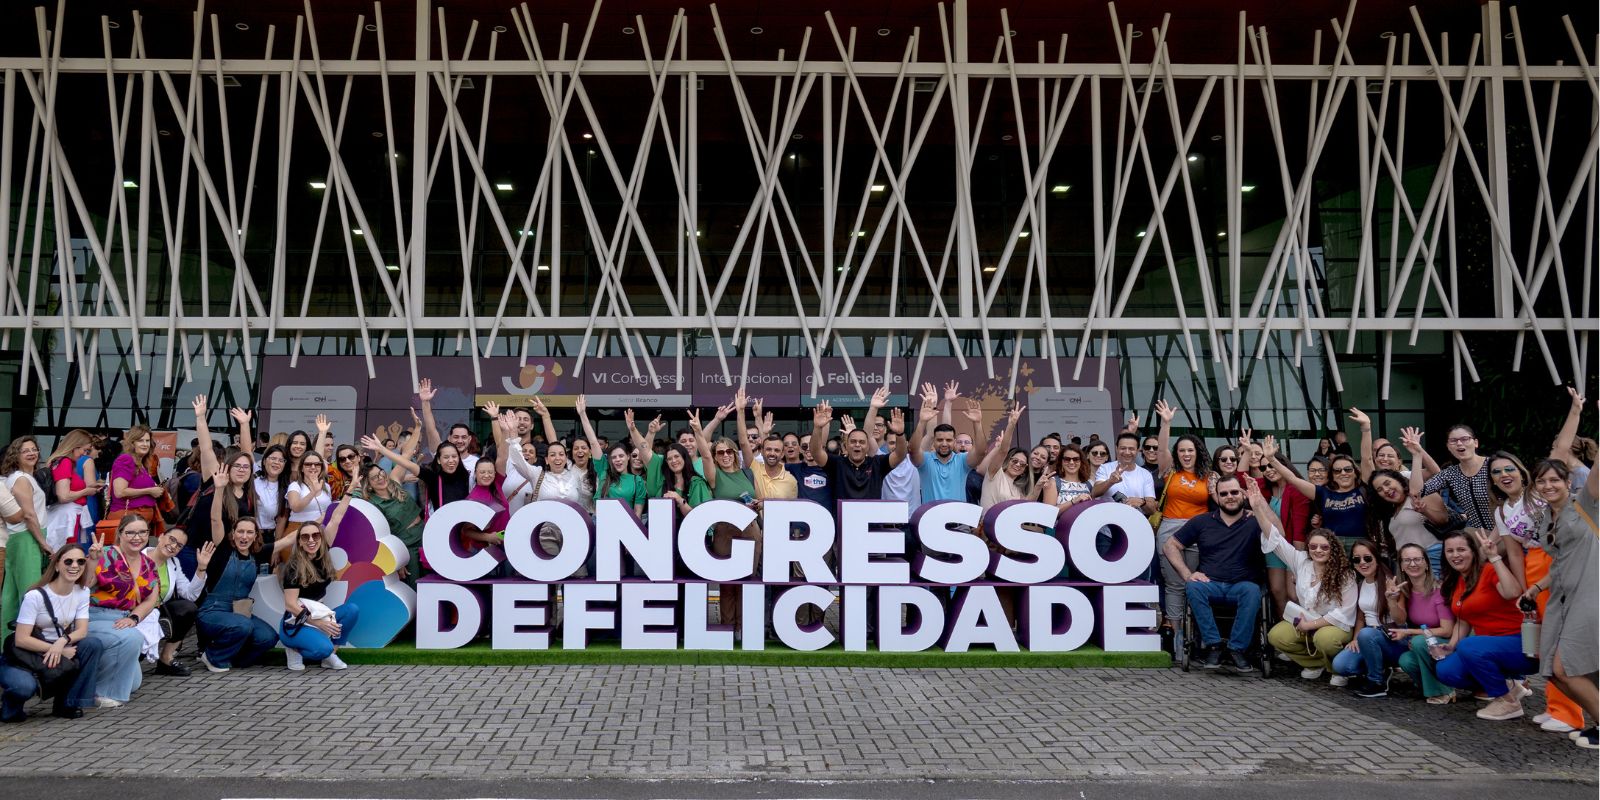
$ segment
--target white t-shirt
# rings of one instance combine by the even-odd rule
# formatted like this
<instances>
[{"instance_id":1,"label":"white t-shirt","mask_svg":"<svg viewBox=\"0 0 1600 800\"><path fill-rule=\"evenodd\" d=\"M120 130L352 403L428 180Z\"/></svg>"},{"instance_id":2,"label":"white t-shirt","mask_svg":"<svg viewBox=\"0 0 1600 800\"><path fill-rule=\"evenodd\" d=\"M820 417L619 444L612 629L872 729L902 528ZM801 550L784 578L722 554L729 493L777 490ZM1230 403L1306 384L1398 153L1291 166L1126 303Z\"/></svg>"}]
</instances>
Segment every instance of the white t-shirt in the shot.
<instances>
[{"instance_id":1,"label":"white t-shirt","mask_svg":"<svg viewBox=\"0 0 1600 800\"><path fill-rule=\"evenodd\" d=\"M280 508L277 482L257 475L253 480L253 484L256 497L256 520L259 528L264 531L275 529Z\"/></svg>"},{"instance_id":2,"label":"white t-shirt","mask_svg":"<svg viewBox=\"0 0 1600 800\"><path fill-rule=\"evenodd\" d=\"M1131 469L1125 470L1120 481L1109 488L1101 497L1108 498L1120 491L1126 498L1152 498L1156 496L1153 477L1149 470L1136 466ZM1113 461L1102 465L1097 470L1095 476L1096 484L1105 480L1117 469L1117 462Z\"/></svg>"},{"instance_id":3,"label":"white t-shirt","mask_svg":"<svg viewBox=\"0 0 1600 800\"><path fill-rule=\"evenodd\" d=\"M1358 601L1358 609L1364 618L1364 624L1368 627L1377 627L1386 621L1379 618L1377 611L1378 599L1376 583L1364 580L1359 580Z\"/></svg>"},{"instance_id":4,"label":"white t-shirt","mask_svg":"<svg viewBox=\"0 0 1600 800\"><path fill-rule=\"evenodd\" d=\"M288 521L300 523L309 522L322 522L326 512L333 504L329 490L324 486L318 495L312 498L310 502L300 511L290 511ZM288 495L298 494L302 496L310 494L310 490L300 482L296 481L291 483L288 489Z\"/></svg>"},{"instance_id":5,"label":"white t-shirt","mask_svg":"<svg viewBox=\"0 0 1600 800\"><path fill-rule=\"evenodd\" d=\"M1507 536L1517 539L1525 548L1542 548L1538 527L1534 523L1528 503L1529 494L1526 490L1515 502L1508 502L1493 511L1497 533L1502 536ZM1543 506L1542 501L1534 500L1536 506Z\"/></svg>"},{"instance_id":6,"label":"white t-shirt","mask_svg":"<svg viewBox=\"0 0 1600 800\"><path fill-rule=\"evenodd\" d=\"M32 498L31 502L39 525L43 526L46 520L47 510L46 498L43 491L31 474L18 470L5 478L6 485L13 495L17 494L15 487L19 483L25 482L30 486L32 493ZM14 523L4 523L11 533L28 533L28 528L25 520Z\"/></svg>"},{"instance_id":7,"label":"white t-shirt","mask_svg":"<svg viewBox=\"0 0 1600 800\"><path fill-rule=\"evenodd\" d=\"M882 500L897 500L906 502L913 511L922 504L921 475L909 458L905 458L885 476L882 491Z\"/></svg>"},{"instance_id":8,"label":"white t-shirt","mask_svg":"<svg viewBox=\"0 0 1600 800\"><path fill-rule=\"evenodd\" d=\"M58 595L47 586L43 593L48 596L55 615L63 630L71 632L77 619L87 620L90 601L89 589L82 586L74 586L70 594L65 596ZM32 624L40 636L48 641L53 642L59 638L49 612L43 602L39 590L28 590L20 603L17 625Z\"/></svg>"}]
</instances>

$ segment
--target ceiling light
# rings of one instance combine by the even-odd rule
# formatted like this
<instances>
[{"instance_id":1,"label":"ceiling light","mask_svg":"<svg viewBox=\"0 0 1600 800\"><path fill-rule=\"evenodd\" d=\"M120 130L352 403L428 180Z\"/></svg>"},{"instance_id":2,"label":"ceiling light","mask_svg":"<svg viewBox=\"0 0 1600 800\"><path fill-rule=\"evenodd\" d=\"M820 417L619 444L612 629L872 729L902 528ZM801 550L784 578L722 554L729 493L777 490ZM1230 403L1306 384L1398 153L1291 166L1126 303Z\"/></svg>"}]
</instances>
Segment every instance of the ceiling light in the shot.
<instances>
[{"instance_id":1,"label":"ceiling light","mask_svg":"<svg viewBox=\"0 0 1600 800\"><path fill-rule=\"evenodd\" d=\"M622 32L626 35L632 35L637 32L634 27L628 26L622 28Z\"/></svg>"},{"instance_id":2,"label":"ceiling light","mask_svg":"<svg viewBox=\"0 0 1600 800\"><path fill-rule=\"evenodd\" d=\"M1218 238L1225 238L1227 235L1225 231L1220 231L1216 234Z\"/></svg>"},{"instance_id":3,"label":"ceiling light","mask_svg":"<svg viewBox=\"0 0 1600 800\"><path fill-rule=\"evenodd\" d=\"M506 33L508 29L503 25L497 25L492 28L495 33Z\"/></svg>"},{"instance_id":4,"label":"ceiling light","mask_svg":"<svg viewBox=\"0 0 1600 800\"><path fill-rule=\"evenodd\" d=\"M854 235L857 237L864 237L867 233L863 230L857 230Z\"/></svg>"},{"instance_id":5,"label":"ceiling light","mask_svg":"<svg viewBox=\"0 0 1600 800\"><path fill-rule=\"evenodd\" d=\"M891 29L885 27L877 29L877 35L882 36L889 36L891 33Z\"/></svg>"},{"instance_id":6,"label":"ceiling light","mask_svg":"<svg viewBox=\"0 0 1600 800\"><path fill-rule=\"evenodd\" d=\"M384 131L379 130L375 130L371 132L371 136L374 138L380 139L384 138L385 134Z\"/></svg>"},{"instance_id":7,"label":"ceiling light","mask_svg":"<svg viewBox=\"0 0 1600 800\"><path fill-rule=\"evenodd\" d=\"M537 271L546 272L550 271L549 265L542 264L537 266Z\"/></svg>"},{"instance_id":8,"label":"ceiling light","mask_svg":"<svg viewBox=\"0 0 1600 800\"><path fill-rule=\"evenodd\" d=\"M1000 138L1004 141L1012 141L1014 137L1010 134L1005 134Z\"/></svg>"},{"instance_id":9,"label":"ceiling light","mask_svg":"<svg viewBox=\"0 0 1600 800\"><path fill-rule=\"evenodd\" d=\"M1257 186L1247 184L1241 186L1241 191L1246 193L1254 191Z\"/></svg>"},{"instance_id":10,"label":"ceiling light","mask_svg":"<svg viewBox=\"0 0 1600 800\"><path fill-rule=\"evenodd\" d=\"M1136 233L1136 238L1145 238L1148 232L1141 230Z\"/></svg>"},{"instance_id":11,"label":"ceiling light","mask_svg":"<svg viewBox=\"0 0 1600 800\"><path fill-rule=\"evenodd\" d=\"M249 30L249 24L242 22L238 22L240 23L235 23L234 27L238 30L245 31Z\"/></svg>"},{"instance_id":12,"label":"ceiling light","mask_svg":"<svg viewBox=\"0 0 1600 800\"><path fill-rule=\"evenodd\" d=\"M988 265L983 268L983 272L988 273L993 273L997 271L997 267L994 265Z\"/></svg>"},{"instance_id":13,"label":"ceiling light","mask_svg":"<svg viewBox=\"0 0 1600 800\"><path fill-rule=\"evenodd\" d=\"M1031 235L1029 231L1022 231L1018 234L1018 238L1027 238Z\"/></svg>"},{"instance_id":14,"label":"ceiling light","mask_svg":"<svg viewBox=\"0 0 1600 800\"><path fill-rule=\"evenodd\" d=\"M322 181L309 181L309 187L314 190L325 190L327 186L326 182Z\"/></svg>"},{"instance_id":15,"label":"ceiling light","mask_svg":"<svg viewBox=\"0 0 1600 800\"><path fill-rule=\"evenodd\" d=\"M391 157L395 159L397 159L401 156L398 152L391 152Z\"/></svg>"},{"instance_id":16,"label":"ceiling light","mask_svg":"<svg viewBox=\"0 0 1600 800\"><path fill-rule=\"evenodd\" d=\"M1060 184L1052 187L1051 191L1056 194L1064 194L1068 192L1070 188L1070 185Z\"/></svg>"},{"instance_id":17,"label":"ceiling light","mask_svg":"<svg viewBox=\"0 0 1600 800\"><path fill-rule=\"evenodd\" d=\"M377 24L369 23L364 26L366 31L371 32L377 32Z\"/></svg>"},{"instance_id":18,"label":"ceiling light","mask_svg":"<svg viewBox=\"0 0 1600 800\"><path fill-rule=\"evenodd\" d=\"M800 133L794 133L791 138L794 140L802 140L804 137L804 135Z\"/></svg>"},{"instance_id":19,"label":"ceiling light","mask_svg":"<svg viewBox=\"0 0 1600 800\"><path fill-rule=\"evenodd\" d=\"M872 184L870 190L873 192L882 192L886 190L886 184Z\"/></svg>"},{"instance_id":20,"label":"ceiling light","mask_svg":"<svg viewBox=\"0 0 1600 800\"><path fill-rule=\"evenodd\" d=\"M1187 160L1192 163L1198 161L1199 157L1196 155L1189 155Z\"/></svg>"},{"instance_id":21,"label":"ceiling light","mask_svg":"<svg viewBox=\"0 0 1600 800\"><path fill-rule=\"evenodd\" d=\"M758 26L750 27L750 33L755 35L759 35L764 33L764 29Z\"/></svg>"},{"instance_id":22,"label":"ceiling light","mask_svg":"<svg viewBox=\"0 0 1600 800\"><path fill-rule=\"evenodd\" d=\"M166 129L159 129L158 132L159 135L164 137L172 135L170 131Z\"/></svg>"},{"instance_id":23,"label":"ceiling light","mask_svg":"<svg viewBox=\"0 0 1600 800\"><path fill-rule=\"evenodd\" d=\"M514 190L513 184L504 182L495 184L495 190L502 192L510 192Z\"/></svg>"},{"instance_id":24,"label":"ceiling light","mask_svg":"<svg viewBox=\"0 0 1600 800\"><path fill-rule=\"evenodd\" d=\"M133 189L139 188L137 182L130 180L124 180L122 184L123 188Z\"/></svg>"},{"instance_id":25,"label":"ceiling light","mask_svg":"<svg viewBox=\"0 0 1600 800\"><path fill-rule=\"evenodd\" d=\"M593 134L590 132L584 132L581 136L582 139L588 140L593 138Z\"/></svg>"},{"instance_id":26,"label":"ceiling light","mask_svg":"<svg viewBox=\"0 0 1600 800\"><path fill-rule=\"evenodd\" d=\"M364 234L363 230L358 228L354 228L356 229L352 229L352 234L358 236L363 236Z\"/></svg>"},{"instance_id":27,"label":"ceiling light","mask_svg":"<svg viewBox=\"0 0 1600 800\"><path fill-rule=\"evenodd\" d=\"M400 269L398 265L386 265L385 269L392 272L396 272Z\"/></svg>"}]
</instances>

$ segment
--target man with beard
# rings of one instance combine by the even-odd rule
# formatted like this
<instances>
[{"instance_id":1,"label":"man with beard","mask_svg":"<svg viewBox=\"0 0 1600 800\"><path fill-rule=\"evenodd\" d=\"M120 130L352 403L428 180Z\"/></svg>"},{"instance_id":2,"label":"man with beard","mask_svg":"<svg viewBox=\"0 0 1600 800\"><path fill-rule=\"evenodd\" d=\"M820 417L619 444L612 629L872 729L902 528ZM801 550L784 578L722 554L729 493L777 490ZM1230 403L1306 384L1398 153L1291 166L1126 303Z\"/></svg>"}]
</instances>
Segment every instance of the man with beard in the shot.
<instances>
[{"instance_id":1,"label":"man with beard","mask_svg":"<svg viewBox=\"0 0 1600 800\"><path fill-rule=\"evenodd\" d=\"M1247 489L1234 474L1217 479L1215 487L1218 509L1192 518L1168 540L1164 554L1186 583L1188 604L1199 630L1201 667L1217 670L1223 663L1223 642L1212 608L1213 601L1227 601L1236 607L1227 647L1230 668L1241 674L1255 671L1245 654L1253 639L1261 603L1264 562L1260 547L1263 526L1281 527L1253 481L1249 481L1248 511ZM1199 557L1198 567L1192 572L1184 562L1185 547L1198 545Z\"/></svg>"}]
</instances>

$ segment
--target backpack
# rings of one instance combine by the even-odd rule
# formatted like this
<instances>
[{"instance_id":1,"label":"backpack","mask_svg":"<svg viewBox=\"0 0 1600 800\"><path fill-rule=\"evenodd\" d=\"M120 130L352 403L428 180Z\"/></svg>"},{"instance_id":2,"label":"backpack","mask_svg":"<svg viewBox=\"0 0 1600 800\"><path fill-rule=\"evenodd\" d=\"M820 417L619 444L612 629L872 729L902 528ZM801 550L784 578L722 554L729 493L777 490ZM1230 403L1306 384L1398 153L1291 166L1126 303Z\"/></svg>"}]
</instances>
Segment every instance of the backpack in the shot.
<instances>
[{"instance_id":1,"label":"backpack","mask_svg":"<svg viewBox=\"0 0 1600 800\"><path fill-rule=\"evenodd\" d=\"M53 474L53 465L38 467L33 473L34 480L41 488L47 506L54 506L61 502L57 493L56 480ZM57 459L57 463L64 459Z\"/></svg>"}]
</instances>

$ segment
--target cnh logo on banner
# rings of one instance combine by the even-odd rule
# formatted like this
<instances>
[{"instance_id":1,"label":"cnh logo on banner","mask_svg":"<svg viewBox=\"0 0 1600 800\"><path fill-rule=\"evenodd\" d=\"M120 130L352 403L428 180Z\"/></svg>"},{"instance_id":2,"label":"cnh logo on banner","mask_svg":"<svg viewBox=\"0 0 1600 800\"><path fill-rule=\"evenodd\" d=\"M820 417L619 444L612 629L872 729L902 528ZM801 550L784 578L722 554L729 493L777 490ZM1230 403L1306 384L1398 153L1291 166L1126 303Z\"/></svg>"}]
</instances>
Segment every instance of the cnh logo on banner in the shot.
<instances>
[{"instance_id":1,"label":"cnh logo on banner","mask_svg":"<svg viewBox=\"0 0 1600 800\"><path fill-rule=\"evenodd\" d=\"M646 525L621 500L603 499L591 517L582 507L563 501L536 501L510 517L502 547L467 553L457 545L457 527L489 525L494 511L474 501L449 502L431 516L424 531L423 554L437 575L418 582L417 647L444 650L468 644L488 623L495 649L549 649L558 630L563 649L585 649L596 634L615 632L623 649L678 649L734 650L733 626L707 624L705 611L712 584L743 594L743 649L762 649L769 594L773 630L784 645L797 650L820 650L838 640L821 622L801 625L795 619L801 608L827 609L840 588L840 636L845 650L867 650L869 615L875 622L878 650L908 652L938 647L955 653L983 644L1002 651L1071 651L1094 640L1107 651L1156 651L1156 585L1131 582L1143 575L1154 557L1154 536L1147 519L1125 504L1108 501L1081 503L1062 510L1040 502L1010 501L984 511L975 504L945 501L923 505L909 519L906 503L874 500L839 501L836 511L802 500L766 501L760 514L737 501L708 500L678 520L672 500L650 499ZM742 530L758 520L767 534L760 549L752 539L734 539L727 557L713 555L707 531L721 522ZM1014 596L1018 625L1014 633L1002 606L1002 592ZM554 554L541 547L539 531L560 530ZM1113 544L1103 556L1095 543L1102 528L1113 532ZM623 577L623 553L634 560L644 577ZM907 529L920 545L921 554L906 559ZM969 532L981 524L995 547ZM675 555L690 577L674 575ZM593 577L573 578L588 563ZM1059 579L1069 564L1074 581Z\"/></svg>"}]
</instances>

